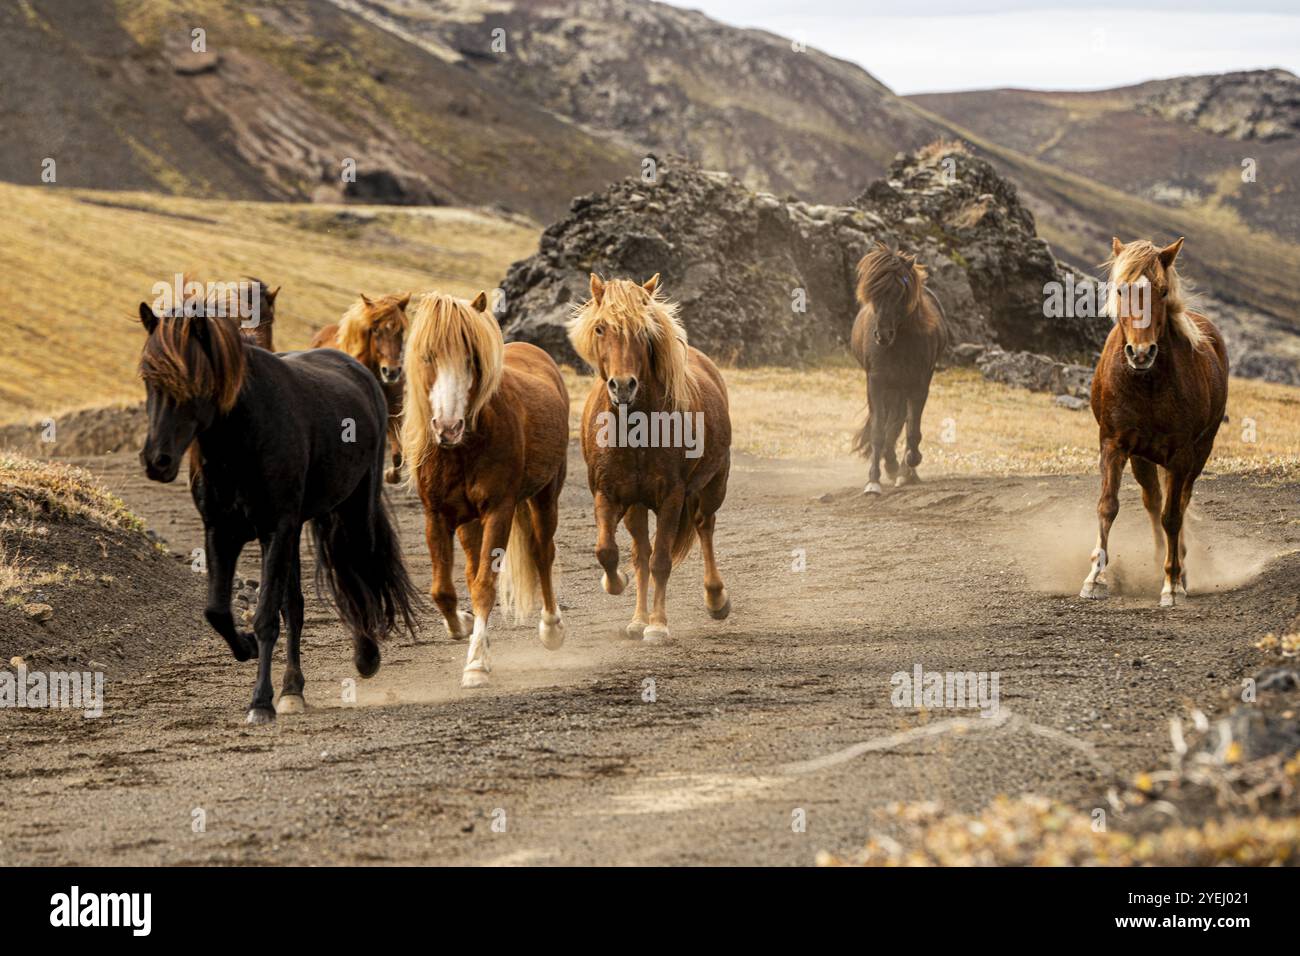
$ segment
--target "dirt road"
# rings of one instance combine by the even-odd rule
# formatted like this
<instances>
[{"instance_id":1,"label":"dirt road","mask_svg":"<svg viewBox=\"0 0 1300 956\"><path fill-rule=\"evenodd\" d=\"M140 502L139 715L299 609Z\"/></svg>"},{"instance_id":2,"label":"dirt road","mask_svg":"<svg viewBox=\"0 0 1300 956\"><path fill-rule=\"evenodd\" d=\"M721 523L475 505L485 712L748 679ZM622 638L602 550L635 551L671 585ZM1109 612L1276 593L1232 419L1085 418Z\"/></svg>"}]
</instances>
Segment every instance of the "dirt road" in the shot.
<instances>
[{"instance_id":1,"label":"dirt road","mask_svg":"<svg viewBox=\"0 0 1300 956\"><path fill-rule=\"evenodd\" d=\"M877 499L861 498L861 466L778 463L737 456L730 496L718 522L718 554L735 609L727 622L712 622L703 607L697 555L676 571L670 594L671 645L646 646L621 637L633 600L601 593L585 471L574 455L558 541L569 639L558 653L540 648L534 627L495 627L493 686L465 692L458 685L464 647L447 639L430 608L422 641L389 644L378 676L359 685L355 705L341 699L352 652L329 608L309 598L304 654L309 712L262 729L243 726L254 665L237 664L201 620L201 576L169 632L151 636L170 651L142 666L110 669L106 717L0 712L5 747L0 863L286 863L630 863L809 864L820 850L853 851L873 826L871 810L893 800L939 800L952 808L975 809L1000 793L1038 792L1086 808L1097 806L1110 780L1158 765L1167 748L1167 718L1193 703L1214 710L1259 659L1250 641L1296 616L1300 567L1295 485L1264 487L1225 477L1201 482L1189 565L1194 597L1183 609L1161 611L1147 520L1129 479L1112 549L1122 596L1090 603L1074 597L1087 568L1097 487L1095 478L939 479ZM130 454L87 462L178 553L199 546L198 522L185 487L149 485ZM999 714L892 706L892 674L931 671L998 672ZM401 491L393 495L410 564L422 588L430 576L418 501ZM241 573L257 576L247 555Z\"/></svg>"}]
</instances>

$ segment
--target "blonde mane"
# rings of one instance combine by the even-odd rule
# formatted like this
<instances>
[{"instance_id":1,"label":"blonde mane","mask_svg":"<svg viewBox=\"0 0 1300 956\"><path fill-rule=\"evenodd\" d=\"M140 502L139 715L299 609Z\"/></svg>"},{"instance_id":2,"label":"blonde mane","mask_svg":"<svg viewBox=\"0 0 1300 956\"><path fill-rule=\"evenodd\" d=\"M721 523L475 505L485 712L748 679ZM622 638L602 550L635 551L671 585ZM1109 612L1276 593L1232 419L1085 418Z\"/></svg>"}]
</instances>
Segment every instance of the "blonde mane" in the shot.
<instances>
[{"instance_id":1,"label":"blonde mane","mask_svg":"<svg viewBox=\"0 0 1300 956\"><path fill-rule=\"evenodd\" d=\"M400 294L390 294L371 299L362 296L348 308L338 323L336 337L339 349L353 356L364 364L368 364L369 340L368 334L373 326L391 314L397 316L404 329L409 329L405 308L410 298L410 293Z\"/></svg>"},{"instance_id":2,"label":"blonde mane","mask_svg":"<svg viewBox=\"0 0 1300 956\"><path fill-rule=\"evenodd\" d=\"M402 437L403 456L411 463L411 477L415 481L415 470L428 456L433 447L430 437L430 391L436 378L436 366L441 361L463 361L476 371L475 391L467 413L466 430L472 431L482 410L500 388L503 372L504 342L498 323L485 306L485 298L482 294L472 303L431 291L422 299L413 312L407 338L406 382Z\"/></svg>"},{"instance_id":3,"label":"blonde mane","mask_svg":"<svg viewBox=\"0 0 1300 956\"><path fill-rule=\"evenodd\" d=\"M598 371L596 327L602 326L629 339L639 339L651 348L651 361L671 406L676 410L686 410L696 401L697 382L688 361L688 345L687 334L678 317L678 305L667 300L658 284L653 293L633 281L617 279L604 283L602 294L576 307L568 327L569 335L576 352L592 368Z\"/></svg>"},{"instance_id":4,"label":"blonde mane","mask_svg":"<svg viewBox=\"0 0 1300 956\"><path fill-rule=\"evenodd\" d=\"M1208 337L1188 310L1182 282L1173 264L1167 267L1162 264L1160 256L1162 250L1147 240L1136 240L1126 245L1106 263L1109 267L1108 309L1111 317L1118 317L1120 289L1145 278L1157 287L1163 278L1166 287L1164 299L1167 317L1176 333L1181 335L1196 350L1207 344Z\"/></svg>"}]
</instances>

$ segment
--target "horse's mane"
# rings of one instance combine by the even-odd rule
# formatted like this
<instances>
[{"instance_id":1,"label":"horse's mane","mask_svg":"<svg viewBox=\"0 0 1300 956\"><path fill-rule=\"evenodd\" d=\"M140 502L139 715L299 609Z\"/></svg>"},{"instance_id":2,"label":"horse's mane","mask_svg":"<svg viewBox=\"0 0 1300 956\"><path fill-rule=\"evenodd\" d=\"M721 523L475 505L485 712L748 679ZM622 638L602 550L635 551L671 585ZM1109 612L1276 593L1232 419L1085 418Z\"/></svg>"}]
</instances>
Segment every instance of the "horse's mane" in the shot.
<instances>
[{"instance_id":1,"label":"horse's mane","mask_svg":"<svg viewBox=\"0 0 1300 956\"><path fill-rule=\"evenodd\" d=\"M243 384L247 368L245 344L236 319L217 317L163 316L147 339L141 356L140 373L145 381L163 390L178 402L211 397L223 413L229 412L235 403ZM197 323L206 323L207 345L202 344L194 333Z\"/></svg>"},{"instance_id":2,"label":"horse's mane","mask_svg":"<svg viewBox=\"0 0 1300 956\"><path fill-rule=\"evenodd\" d=\"M412 463L412 472L428 455L431 445L429 434L431 411L429 394L436 376L436 366L441 361L468 361L477 373L477 391L467 412L467 429L473 428L481 411L500 388L503 372L504 342L498 323L490 313L449 295L431 292L420 301L411 319L407 342L405 409L402 428L403 455Z\"/></svg>"},{"instance_id":3,"label":"horse's mane","mask_svg":"<svg viewBox=\"0 0 1300 956\"><path fill-rule=\"evenodd\" d=\"M405 307L410 299L410 293L402 294L387 294L371 300L362 296L348 308L337 325L337 340L339 348L366 364L369 342L368 333L373 326L391 314L398 318L404 330L409 328Z\"/></svg>"},{"instance_id":4,"label":"horse's mane","mask_svg":"<svg viewBox=\"0 0 1300 956\"><path fill-rule=\"evenodd\" d=\"M917 262L914 256L891 250L882 242L878 241L874 249L866 254L858 263L857 270L856 299L862 307L870 307L877 312L888 309L900 310L904 316L915 314L921 303L923 281L927 275L925 267Z\"/></svg>"},{"instance_id":5,"label":"horse's mane","mask_svg":"<svg viewBox=\"0 0 1300 956\"><path fill-rule=\"evenodd\" d=\"M1136 240L1125 245L1117 255L1112 255L1105 265L1109 266L1108 310L1113 318L1119 316L1119 291L1121 287L1136 282L1144 277L1154 283L1163 276L1166 284L1165 307L1172 326L1195 349L1201 348L1208 340L1207 336L1188 310L1182 281L1173 264L1167 267L1161 263L1160 254L1162 250L1147 240Z\"/></svg>"},{"instance_id":6,"label":"horse's mane","mask_svg":"<svg viewBox=\"0 0 1300 956\"><path fill-rule=\"evenodd\" d=\"M602 325L629 338L639 338L651 348L651 365L656 369L670 404L677 410L685 410L693 404L697 395L697 382L688 361L688 343L687 334L678 317L678 306L667 299L657 285L653 294L633 281L617 279L605 282L602 294L576 307L569 325L569 335L575 350L593 369L597 368L596 328Z\"/></svg>"}]
</instances>

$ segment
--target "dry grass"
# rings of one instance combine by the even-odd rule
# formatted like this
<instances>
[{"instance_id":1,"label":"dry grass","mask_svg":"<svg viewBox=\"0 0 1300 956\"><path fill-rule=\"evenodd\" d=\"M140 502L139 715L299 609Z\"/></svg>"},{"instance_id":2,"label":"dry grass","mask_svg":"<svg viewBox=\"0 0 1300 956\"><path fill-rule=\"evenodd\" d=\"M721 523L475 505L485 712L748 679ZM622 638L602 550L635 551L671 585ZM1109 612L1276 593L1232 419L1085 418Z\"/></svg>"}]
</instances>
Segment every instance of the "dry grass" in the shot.
<instances>
[{"instance_id":1,"label":"dry grass","mask_svg":"<svg viewBox=\"0 0 1300 956\"><path fill-rule=\"evenodd\" d=\"M6 317L0 349L0 418L6 421L31 419L88 406L138 400L144 395L135 374L142 334L136 316L137 303L151 298L152 285L184 271L204 280L236 280L250 274L285 288L277 303L277 348L305 347L315 329L334 321L361 290L370 293L437 288L462 296L496 286L510 263L536 250L536 227L463 209L338 206L179 199L140 193L98 192L0 184L0 205L6 212L5 229L0 232L0 314Z\"/></svg>"},{"instance_id":2,"label":"dry grass","mask_svg":"<svg viewBox=\"0 0 1300 956\"><path fill-rule=\"evenodd\" d=\"M949 369L936 374L924 418L924 474L1060 474L1093 472L1097 464L1097 428L1090 411L1073 412L1055 405L1051 396L989 383L974 369ZM865 384L861 371L847 365L806 370L776 369L729 369L724 372L730 390L734 448L760 457L817 460L847 457L865 411ZM1221 430L1209 470L1282 478L1300 478L1300 389L1235 378L1230 386L1229 421ZM567 375L574 404L574 429L591 379L571 374ZM1245 421L1254 420L1255 442L1247 441Z\"/></svg>"},{"instance_id":3,"label":"dry grass","mask_svg":"<svg viewBox=\"0 0 1300 956\"><path fill-rule=\"evenodd\" d=\"M883 813L891 825L902 830L901 839L873 836L859 855L847 859L825 854L818 858L821 865L909 866L1150 866L1173 865L1209 866L1227 864L1250 866L1296 864L1300 859L1300 818L1257 815L1209 820L1199 825L1176 825L1142 835L1094 829L1090 816L1041 797L1030 796L1013 799L1002 796L978 814L946 814L935 804L893 805Z\"/></svg>"}]
</instances>

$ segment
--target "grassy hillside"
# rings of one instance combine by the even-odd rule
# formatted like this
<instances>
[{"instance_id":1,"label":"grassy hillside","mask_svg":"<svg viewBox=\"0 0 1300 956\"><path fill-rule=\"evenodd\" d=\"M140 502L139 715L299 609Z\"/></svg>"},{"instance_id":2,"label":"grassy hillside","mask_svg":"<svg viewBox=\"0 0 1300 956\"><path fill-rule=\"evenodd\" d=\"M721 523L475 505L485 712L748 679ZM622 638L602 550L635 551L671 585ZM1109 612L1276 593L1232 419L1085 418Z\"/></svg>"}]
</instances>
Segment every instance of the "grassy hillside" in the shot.
<instances>
[{"instance_id":1,"label":"grassy hillside","mask_svg":"<svg viewBox=\"0 0 1300 956\"><path fill-rule=\"evenodd\" d=\"M0 207L5 209L6 228L0 231L0 328L0 420L30 419L72 408L140 398L142 390L134 376L142 335L135 312L139 301L150 298L152 285L185 271L204 281L253 275L284 287L277 303L276 334L279 348L303 347L314 330L335 320L358 293L439 288L462 296L495 287L511 262L535 251L537 231L532 225L460 209L307 205L179 199L132 193L105 193L0 184Z\"/></svg>"}]
</instances>

